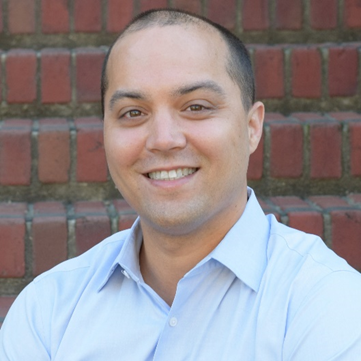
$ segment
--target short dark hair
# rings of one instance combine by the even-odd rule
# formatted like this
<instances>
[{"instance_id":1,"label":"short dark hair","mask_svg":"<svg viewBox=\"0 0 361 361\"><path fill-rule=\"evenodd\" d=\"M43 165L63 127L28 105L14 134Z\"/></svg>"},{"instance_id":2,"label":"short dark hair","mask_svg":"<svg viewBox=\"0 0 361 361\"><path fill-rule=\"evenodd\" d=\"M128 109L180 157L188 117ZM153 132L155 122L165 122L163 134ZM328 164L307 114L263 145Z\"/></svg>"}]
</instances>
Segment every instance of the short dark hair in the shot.
<instances>
[{"instance_id":1,"label":"short dark hair","mask_svg":"<svg viewBox=\"0 0 361 361\"><path fill-rule=\"evenodd\" d=\"M104 118L104 111L105 107L104 103L105 95L108 87L107 68L107 63L113 47L116 42L130 33L154 26L189 25L194 25L201 26L207 24L218 31L222 38L228 46L229 54L226 65L226 69L229 75L237 84L241 91L242 100L245 110L249 110L255 100L255 84L251 61L248 51L242 41L226 28L206 18L184 11L173 9L157 9L144 12L135 17L120 34L109 49L104 59L101 77L101 91L102 113Z\"/></svg>"}]
</instances>

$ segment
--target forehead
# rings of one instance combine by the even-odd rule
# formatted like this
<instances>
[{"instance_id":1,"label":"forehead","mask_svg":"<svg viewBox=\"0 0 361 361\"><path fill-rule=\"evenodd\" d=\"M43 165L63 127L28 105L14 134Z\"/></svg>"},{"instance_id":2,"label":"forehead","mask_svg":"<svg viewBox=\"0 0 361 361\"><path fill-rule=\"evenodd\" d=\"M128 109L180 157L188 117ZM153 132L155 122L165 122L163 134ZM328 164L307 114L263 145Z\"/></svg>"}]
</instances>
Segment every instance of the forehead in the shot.
<instances>
[{"instance_id":1,"label":"forehead","mask_svg":"<svg viewBox=\"0 0 361 361\"><path fill-rule=\"evenodd\" d=\"M192 25L182 26L178 25L162 26L153 26L127 34L118 40L111 52L107 68L107 75L109 83L127 80L131 74L133 81L141 77L144 82L146 78L165 77L169 76L173 78L181 72L181 76L201 76L206 73L211 76L222 73L226 74L226 64L228 57L228 48L221 36L216 30L206 24L201 26Z\"/></svg>"}]
</instances>

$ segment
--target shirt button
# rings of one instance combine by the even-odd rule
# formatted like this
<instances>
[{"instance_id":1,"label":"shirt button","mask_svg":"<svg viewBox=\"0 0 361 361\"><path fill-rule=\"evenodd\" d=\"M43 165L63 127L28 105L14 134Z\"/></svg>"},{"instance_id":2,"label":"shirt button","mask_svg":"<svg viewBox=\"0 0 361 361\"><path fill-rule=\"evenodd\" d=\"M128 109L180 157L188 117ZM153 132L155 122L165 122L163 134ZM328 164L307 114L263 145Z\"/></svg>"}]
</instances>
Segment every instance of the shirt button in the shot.
<instances>
[{"instance_id":1,"label":"shirt button","mask_svg":"<svg viewBox=\"0 0 361 361\"><path fill-rule=\"evenodd\" d=\"M175 327L176 326L178 321L177 322L177 318L173 317L169 320L169 324L171 327Z\"/></svg>"}]
</instances>

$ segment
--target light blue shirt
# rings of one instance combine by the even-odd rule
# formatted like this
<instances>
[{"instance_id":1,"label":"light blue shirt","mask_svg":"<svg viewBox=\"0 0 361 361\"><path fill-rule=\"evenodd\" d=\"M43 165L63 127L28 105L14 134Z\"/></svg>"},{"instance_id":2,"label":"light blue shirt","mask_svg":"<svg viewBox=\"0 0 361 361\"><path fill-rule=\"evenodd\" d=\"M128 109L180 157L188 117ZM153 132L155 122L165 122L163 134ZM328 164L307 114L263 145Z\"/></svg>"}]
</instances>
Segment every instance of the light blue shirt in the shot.
<instances>
[{"instance_id":1,"label":"light blue shirt","mask_svg":"<svg viewBox=\"0 0 361 361\"><path fill-rule=\"evenodd\" d=\"M139 269L138 252L143 238L138 220L131 229L113 235L81 256L63 263L35 279L20 295L11 308L0 332L0 361L7 361L81 361L143 361L147 360L166 361L194 360L199 361L237 361L282 361L352 361L361 360L361 275L325 246L320 238L283 226L272 216L265 216L254 195L249 190L249 199L243 215L214 250L179 281L174 302L170 308L143 280Z\"/></svg>"}]
</instances>

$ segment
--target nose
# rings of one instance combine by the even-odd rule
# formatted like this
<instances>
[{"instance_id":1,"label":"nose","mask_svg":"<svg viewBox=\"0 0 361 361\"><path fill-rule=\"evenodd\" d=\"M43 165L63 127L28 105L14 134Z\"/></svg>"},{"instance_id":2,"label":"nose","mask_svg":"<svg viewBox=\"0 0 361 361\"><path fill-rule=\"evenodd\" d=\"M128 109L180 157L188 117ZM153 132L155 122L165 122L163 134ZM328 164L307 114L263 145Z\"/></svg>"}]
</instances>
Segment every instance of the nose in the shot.
<instances>
[{"instance_id":1,"label":"nose","mask_svg":"<svg viewBox=\"0 0 361 361\"><path fill-rule=\"evenodd\" d=\"M149 125L146 143L146 147L148 150L153 152L156 151L166 152L174 150L181 149L185 147L187 142L185 134L181 124L181 120L174 119L176 118L168 113L163 112L161 113L155 114L151 121L148 123Z\"/></svg>"}]
</instances>

